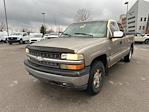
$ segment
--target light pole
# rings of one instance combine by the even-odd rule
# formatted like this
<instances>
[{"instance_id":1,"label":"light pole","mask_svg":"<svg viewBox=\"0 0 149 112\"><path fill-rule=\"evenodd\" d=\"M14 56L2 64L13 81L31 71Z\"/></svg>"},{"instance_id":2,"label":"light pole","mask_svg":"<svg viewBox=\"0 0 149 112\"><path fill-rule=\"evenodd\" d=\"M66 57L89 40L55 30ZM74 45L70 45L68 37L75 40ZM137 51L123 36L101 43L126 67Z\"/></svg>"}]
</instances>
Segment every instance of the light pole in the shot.
<instances>
[{"instance_id":1,"label":"light pole","mask_svg":"<svg viewBox=\"0 0 149 112\"><path fill-rule=\"evenodd\" d=\"M128 20L128 8L129 2L125 2L125 5L127 5L126 18L126 27L125 31L127 32Z\"/></svg>"},{"instance_id":2,"label":"light pole","mask_svg":"<svg viewBox=\"0 0 149 112\"><path fill-rule=\"evenodd\" d=\"M45 14L47 13L42 12L44 13L41 13L43 17L42 19L43 23L43 26L45 26Z\"/></svg>"},{"instance_id":3,"label":"light pole","mask_svg":"<svg viewBox=\"0 0 149 112\"><path fill-rule=\"evenodd\" d=\"M6 8L6 4L5 0L3 0L4 4L5 17L6 25L7 31L8 37L9 35L9 31L8 26L7 13Z\"/></svg>"}]
</instances>

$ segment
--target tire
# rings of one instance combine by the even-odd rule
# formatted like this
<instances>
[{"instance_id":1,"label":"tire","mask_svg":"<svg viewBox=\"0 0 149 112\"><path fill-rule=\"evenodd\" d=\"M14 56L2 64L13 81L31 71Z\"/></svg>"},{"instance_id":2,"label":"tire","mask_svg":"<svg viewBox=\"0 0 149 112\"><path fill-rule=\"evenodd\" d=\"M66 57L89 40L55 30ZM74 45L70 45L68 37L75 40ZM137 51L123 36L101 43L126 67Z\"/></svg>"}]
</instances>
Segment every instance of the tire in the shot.
<instances>
[{"instance_id":1,"label":"tire","mask_svg":"<svg viewBox=\"0 0 149 112\"><path fill-rule=\"evenodd\" d=\"M24 42L21 38L19 42L20 44L24 44Z\"/></svg>"},{"instance_id":2,"label":"tire","mask_svg":"<svg viewBox=\"0 0 149 112\"><path fill-rule=\"evenodd\" d=\"M146 39L144 43L147 44L149 44L149 39Z\"/></svg>"},{"instance_id":3,"label":"tire","mask_svg":"<svg viewBox=\"0 0 149 112\"><path fill-rule=\"evenodd\" d=\"M132 58L133 51L133 47L131 47L129 53L129 54L124 57L124 62L130 62Z\"/></svg>"},{"instance_id":4,"label":"tire","mask_svg":"<svg viewBox=\"0 0 149 112\"><path fill-rule=\"evenodd\" d=\"M105 68L102 62L100 61L96 62L94 62L91 67L89 79L88 83L87 92L87 93L91 95L95 95L99 93L101 90L103 85L105 74Z\"/></svg>"},{"instance_id":5,"label":"tire","mask_svg":"<svg viewBox=\"0 0 149 112\"><path fill-rule=\"evenodd\" d=\"M9 41L9 45L12 45L11 41L10 43Z\"/></svg>"},{"instance_id":6,"label":"tire","mask_svg":"<svg viewBox=\"0 0 149 112\"><path fill-rule=\"evenodd\" d=\"M7 38L2 42L7 43L7 41L8 43Z\"/></svg>"}]
</instances>

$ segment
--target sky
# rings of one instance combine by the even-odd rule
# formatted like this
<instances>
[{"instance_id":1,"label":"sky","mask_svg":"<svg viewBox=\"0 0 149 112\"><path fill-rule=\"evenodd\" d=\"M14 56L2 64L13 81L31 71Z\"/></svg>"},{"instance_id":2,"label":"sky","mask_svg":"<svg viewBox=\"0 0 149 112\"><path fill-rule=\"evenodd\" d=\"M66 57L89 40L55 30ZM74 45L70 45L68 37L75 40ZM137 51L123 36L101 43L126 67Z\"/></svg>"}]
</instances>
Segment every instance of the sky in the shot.
<instances>
[{"instance_id":1,"label":"sky","mask_svg":"<svg viewBox=\"0 0 149 112\"><path fill-rule=\"evenodd\" d=\"M19 30L23 28L26 28L34 30L38 30L39 28L42 24L42 14L40 13L44 12L46 13L45 18L46 24L48 28L55 27L55 22L57 27L58 26L64 27L74 22L75 16L78 9L86 9L89 11L91 20L115 19L118 20L120 15L124 13L126 13L126 6L123 4L127 1L129 1L129 6L131 7L136 0L6 0L6 4L7 10L8 19L9 27L11 27L11 29ZM4 17L4 13L3 0L0 0L0 22L5 22Z\"/></svg>"}]
</instances>

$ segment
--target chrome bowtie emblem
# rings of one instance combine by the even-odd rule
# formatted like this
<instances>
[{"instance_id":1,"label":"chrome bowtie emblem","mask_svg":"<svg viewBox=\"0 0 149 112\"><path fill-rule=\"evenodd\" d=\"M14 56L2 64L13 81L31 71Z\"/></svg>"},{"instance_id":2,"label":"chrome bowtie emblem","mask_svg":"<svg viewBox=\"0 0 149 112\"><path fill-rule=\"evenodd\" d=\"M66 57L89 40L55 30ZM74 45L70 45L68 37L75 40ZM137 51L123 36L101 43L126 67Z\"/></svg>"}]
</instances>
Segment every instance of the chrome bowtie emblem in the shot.
<instances>
[{"instance_id":1,"label":"chrome bowtie emblem","mask_svg":"<svg viewBox=\"0 0 149 112\"><path fill-rule=\"evenodd\" d=\"M43 58L41 57L37 57L38 62L39 61L43 61Z\"/></svg>"}]
</instances>

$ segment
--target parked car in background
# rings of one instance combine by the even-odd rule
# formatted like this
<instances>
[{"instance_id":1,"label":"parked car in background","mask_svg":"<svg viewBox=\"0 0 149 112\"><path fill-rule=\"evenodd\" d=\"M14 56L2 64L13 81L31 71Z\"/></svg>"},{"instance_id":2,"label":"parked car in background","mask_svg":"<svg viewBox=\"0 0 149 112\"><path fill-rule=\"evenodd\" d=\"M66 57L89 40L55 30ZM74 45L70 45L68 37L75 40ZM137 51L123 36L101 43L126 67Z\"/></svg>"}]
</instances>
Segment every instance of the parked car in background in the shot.
<instances>
[{"instance_id":1,"label":"parked car in background","mask_svg":"<svg viewBox=\"0 0 149 112\"><path fill-rule=\"evenodd\" d=\"M9 44L18 43L23 44L29 42L29 37L28 33L24 32L19 32L15 33L12 33L10 36L9 35L7 40Z\"/></svg>"},{"instance_id":2,"label":"parked car in background","mask_svg":"<svg viewBox=\"0 0 149 112\"><path fill-rule=\"evenodd\" d=\"M149 44L149 34L146 34L144 35L140 33L126 33L126 35L134 35L135 39L134 37L136 43L142 43Z\"/></svg>"},{"instance_id":3,"label":"parked car in background","mask_svg":"<svg viewBox=\"0 0 149 112\"><path fill-rule=\"evenodd\" d=\"M144 39L142 34L138 33L137 33L133 35L135 36L135 42L142 43L144 43Z\"/></svg>"},{"instance_id":4,"label":"parked car in background","mask_svg":"<svg viewBox=\"0 0 149 112\"><path fill-rule=\"evenodd\" d=\"M7 41L8 35L6 31L2 32L0 32L0 41L4 42L5 44Z\"/></svg>"},{"instance_id":5,"label":"parked car in background","mask_svg":"<svg viewBox=\"0 0 149 112\"><path fill-rule=\"evenodd\" d=\"M149 34L146 34L142 37L145 39L144 43L147 44L149 44Z\"/></svg>"},{"instance_id":6,"label":"parked car in background","mask_svg":"<svg viewBox=\"0 0 149 112\"><path fill-rule=\"evenodd\" d=\"M147 34L143 35L138 33L136 34L135 35L135 42L143 43L148 44L149 44L149 34Z\"/></svg>"},{"instance_id":7,"label":"parked car in background","mask_svg":"<svg viewBox=\"0 0 149 112\"><path fill-rule=\"evenodd\" d=\"M42 40L43 40L43 37L42 33L30 33L30 38L29 42L32 43L38 42Z\"/></svg>"},{"instance_id":8,"label":"parked car in background","mask_svg":"<svg viewBox=\"0 0 149 112\"><path fill-rule=\"evenodd\" d=\"M3 32L0 32L0 43L2 40Z\"/></svg>"},{"instance_id":9,"label":"parked car in background","mask_svg":"<svg viewBox=\"0 0 149 112\"><path fill-rule=\"evenodd\" d=\"M49 34L45 34L43 38L46 39L58 38L59 37L59 33L51 33Z\"/></svg>"}]
</instances>

